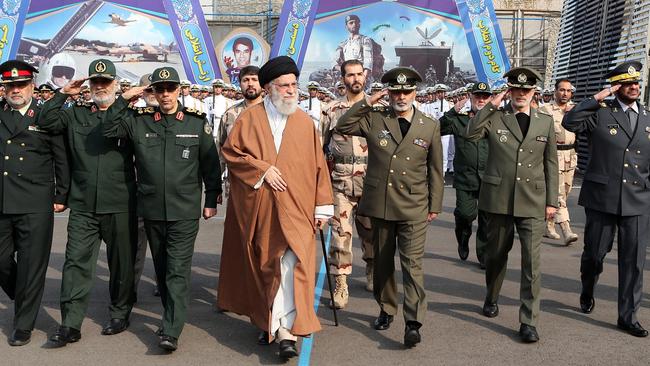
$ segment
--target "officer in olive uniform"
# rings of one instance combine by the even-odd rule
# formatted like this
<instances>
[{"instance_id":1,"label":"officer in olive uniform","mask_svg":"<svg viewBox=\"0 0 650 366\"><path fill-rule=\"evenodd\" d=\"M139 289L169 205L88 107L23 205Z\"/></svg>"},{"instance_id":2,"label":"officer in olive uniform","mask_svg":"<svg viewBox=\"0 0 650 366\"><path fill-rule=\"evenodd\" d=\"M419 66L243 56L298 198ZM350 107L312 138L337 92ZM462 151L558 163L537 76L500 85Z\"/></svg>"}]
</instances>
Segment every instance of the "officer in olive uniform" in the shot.
<instances>
[{"instance_id":1,"label":"officer in olive uniform","mask_svg":"<svg viewBox=\"0 0 650 366\"><path fill-rule=\"evenodd\" d=\"M487 225L485 212L478 210L478 201L480 189L481 179L485 169L488 155L488 141L484 138L477 141L466 140L465 135L469 121L483 106L486 101L492 94L489 85L482 82L473 84L470 91L472 96L468 106L463 106L458 110L453 108L446 112L440 120L441 135L453 135L455 139L455 158L453 162L455 172L453 185L456 190L456 207L454 211L455 223L455 233L458 245L458 252L461 259L466 260L469 254L469 242L472 232L472 223L478 216L478 227L476 241L476 253L480 266L484 269L484 249L487 244ZM477 98L481 98L481 106L477 106Z\"/></svg>"},{"instance_id":2,"label":"officer in olive uniform","mask_svg":"<svg viewBox=\"0 0 650 366\"><path fill-rule=\"evenodd\" d=\"M423 114L413 107L416 91L416 83L423 80L415 70L399 66L387 72L381 79L382 83L387 83L391 107L383 110L373 110L372 105L385 95L386 91L356 103L339 119L336 129L341 134L361 136L365 137L368 145L368 165L358 214L372 218L374 263L374 296L381 309L380 316L373 322L376 330L388 329L397 311L397 288L394 277L394 261L395 249L399 250L403 273L405 330L404 343L409 347L420 342L420 329L427 309L423 284L422 260L428 225L442 209L443 184L442 165L442 152L439 123Z\"/></svg>"},{"instance_id":3,"label":"officer in olive uniform","mask_svg":"<svg viewBox=\"0 0 650 366\"><path fill-rule=\"evenodd\" d=\"M134 87L110 107L103 135L109 138L128 138L134 142L138 177L138 203L139 215L145 219L145 228L150 245L162 302L164 308L159 347L173 352L177 347L177 340L184 326L189 298L191 263L201 212L201 189L205 184L205 203L202 216L206 219L216 214L217 197L221 192L221 175L218 155L212 135L212 131L205 114L192 109L183 108L177 100L180 82L177 71L170 67L163 67L152 72L152 86L160 107L129 109L127 99L141 92L145 87Z\"/></svg>"},{"instance_id":4,"label":"officer in olive uniform","mask_svg":"<svg viewBox=\"0 0 650 366\"><path fill-rule=\"evenodd\" d=\"M605 76L612 86L581 102L565 115L563 125L568 131L587 134L589 138L590 158L585 174L578 203L585 208L586 222L581 267L582 292L580 296L580 304L583 312L592 313L594 306L594 287L603 268L604 257L612 248L614 236L618 236L618 327L634 336L645 337L649 334L638 322L637 313L641 305L646 248L650 232L650 111L638 101L640 93L639 87L641 63L634 61L619 65ZM604 101L610 95L614 95L615 99Z\"/></svg>"},{"instance_id":5,"label":"officer in olive uniform","mask_svg":"<svg viewBox=\"0 0 650 366\"><path fill-rule=\"evenodd\" d=\"M134 279L134 259L137 246L137 231L135 171L133 160L133 145L126 139L103 137L102 130L108 106L114 99L116 67L110 60L100 59L90 63L88 72L91 92L98 98L106 100L101 104L78 101L72 108L61 109L68 96L79 92L84 79L74 80L59 91L43 107L43 117L38 122L40 128L52 133L66 132L70 147L72 181L68 202L71 211L68 223L68 238L65 261L63 268L60 303L62 319L61 325L50 338L52 345L58 348L81 338L80 330L88 304L101 242L105 241L110 275L109 285L110 299L110 320L101 331L103 335L112 335L124 331L128 326L128 320L135 300Z\"/></svg>"},{"instance_id":6,"label":"officer in olive uniform","mask_svg":"<svg viewBox=\"0 0 650 366\"><path fill-rule=\"evenodd\" d=\"M487 212L488 224L488 244L485 251L487 293L483 310L484 316L493 317L498 315L497 301L506 271L508 254L513 244L515 227L519 235L522 250L521 305L519 313L520 327L519 334L523 342L535 342L539 340L536 327L539 312L540 268L540 246L545 227L545 218L552 218L558 203L558 169L556 143L552 117L531 107L536 82L541 79L538 73L526 68L514 68L505 74L513 101L502 109L497 108L506 92L499 94L472 119L468 126L467 139L477 141L482 138L487 138L489 147L489 159L482 180L479 197L479 209Z\"/></svg>"},{"instance_id":7,"label":"officer in olive uniform","mask_svg":"<svg viewBox=\"0 0 650 366\"><path fill-rule=\"evenodd\" d=\"M4 157L0 161L0 169L3 173L0 182L0 286L15 303L14 329L8 341L13 347L28 344L41 303L53 234L53 211L62 212L65 208L69 184L69 170L63 136L59 135L53 136L46 134L35 125L35 121L41 117L40 109L32 96L34 74L37 70L23 61L10 60L0 65L1 84L6 88L7 98L0 103L0 152Z\"/></svg>"}]
</instances>

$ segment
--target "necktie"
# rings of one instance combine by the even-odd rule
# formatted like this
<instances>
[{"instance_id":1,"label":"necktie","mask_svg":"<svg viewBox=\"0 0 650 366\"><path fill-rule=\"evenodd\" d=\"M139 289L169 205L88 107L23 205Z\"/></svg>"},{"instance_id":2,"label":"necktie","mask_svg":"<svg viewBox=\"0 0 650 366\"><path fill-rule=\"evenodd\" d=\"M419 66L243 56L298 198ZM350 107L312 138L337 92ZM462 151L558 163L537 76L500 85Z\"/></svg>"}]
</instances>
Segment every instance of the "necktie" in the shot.
<instances>
[{"instance_id":1,"label":"necktie","mask_svg":"<svg viewBox=\"0 0 650 366\"><path fill-rule=\"evenodd\" d=\"M631 108L628 108L626 112L626 114L630 123L630 125L633 133L635 131L637 123L638 117L637 113Z\"/></svg>"}]
</instances>

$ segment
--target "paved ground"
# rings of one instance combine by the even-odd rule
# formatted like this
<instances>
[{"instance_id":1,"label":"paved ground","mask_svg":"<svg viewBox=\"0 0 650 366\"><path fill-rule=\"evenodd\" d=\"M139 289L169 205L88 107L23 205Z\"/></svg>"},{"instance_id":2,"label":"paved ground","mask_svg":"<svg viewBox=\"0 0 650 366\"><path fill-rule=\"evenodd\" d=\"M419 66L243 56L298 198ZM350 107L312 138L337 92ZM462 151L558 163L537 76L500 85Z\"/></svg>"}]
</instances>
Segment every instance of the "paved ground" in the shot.
<instances>
[{"instance_id":1,"label":"paved ground","mask_svg":"<svg viewBox=\"0 0 650 366\"><path fill-rule=\"evenodd\" d=\"M542 310L539 327L541 341L533 345L523 345L517 339L520 253L516 243L511 253L510 266L500 300L501 314L495 319L484 318L480 313L485 291L483 271L479 269L473 252L467 262L458 260L453 232L454 190L446 188L443 215L430 227L424 262L428 309L426 322L422 330L423 343L414 349L406 350L402 347L403 321L398 315L391 329L381 332L371 329L370 324L379 311L371 295L363 289L363 267L357 245L354 273L350 281L351 299L348 308L339 313L340 326L334 328L330 309L324 306L328 296L326 291L318 311L324 330L314 336L311 353L305 348L301 359L292 360L289 364L341 365L356 364L395 365L399 364L494 365L647 365L650 358L650 340L632 337L615 329L617 285L616 249L606 258L605 271L597 288L595 312L588 316L578 310L579 270L584 215L582 209L575 206L577 191L570 200L575 229L581 238L578 245L567 247L545 239L542 251ZM66 216L56 218L55 238L43 303L31 344L16 349L0 341L1 365L39 364L64 365L169 365L278 364L275 346L262 347L255 344L257 331L242 317L217 313L214 309L223 224L223 218L202 222L193 262L191 303L188 322L181 337L179 350L170 355L159 352L154 332L159 322L161 307L159 298L153 297L153 266L149 258L139 290L140 296L128 331L115 336L100 336L101 325L107 320L108 274L104 250L101 255L87 319L83 324L81 341L61 349L47 349L46 336L55 329L60 319L58 305L62 263L64 259ZM0 296L0 331L5 336L11 333L13 306L3 292ZM650 327L650 302L644 299L639 316L641 323Z\"/></svg>"}]
</instances>

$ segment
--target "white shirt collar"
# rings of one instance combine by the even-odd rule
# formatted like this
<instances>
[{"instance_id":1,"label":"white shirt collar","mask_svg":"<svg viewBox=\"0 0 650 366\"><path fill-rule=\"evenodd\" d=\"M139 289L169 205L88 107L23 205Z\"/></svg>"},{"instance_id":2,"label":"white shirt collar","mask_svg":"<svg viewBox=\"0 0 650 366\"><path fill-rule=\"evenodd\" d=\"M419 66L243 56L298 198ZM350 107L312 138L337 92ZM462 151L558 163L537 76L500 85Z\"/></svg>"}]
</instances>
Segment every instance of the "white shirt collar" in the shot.
<instances>
[{"instance_id":1,"label":"white shirt collar","mask_svg":"<svg viewBox=\"0 0 650 366\"><path fill-rule=\"evenodd\" d=\"M624 104L617 96L616 99L621 107L624 113L627 112L627 109L630 108L636 112L638 115L639 111L638 109L638 105L635 101L631 106Z\"/></svg>"},{"instance_id":2,"label":"white shirt collar","mask_svg":"<svg viewBox=\"0 0 650 366\"><path fill-rule=\"evenodd\" d=\"M33 98L30 102L23 107L19 109L10 108L13 110L11 111L17 111L22 115L24 116L27 111L28 111L31 106L32 102L33 104Z\"/></svg>"}]
</instances>

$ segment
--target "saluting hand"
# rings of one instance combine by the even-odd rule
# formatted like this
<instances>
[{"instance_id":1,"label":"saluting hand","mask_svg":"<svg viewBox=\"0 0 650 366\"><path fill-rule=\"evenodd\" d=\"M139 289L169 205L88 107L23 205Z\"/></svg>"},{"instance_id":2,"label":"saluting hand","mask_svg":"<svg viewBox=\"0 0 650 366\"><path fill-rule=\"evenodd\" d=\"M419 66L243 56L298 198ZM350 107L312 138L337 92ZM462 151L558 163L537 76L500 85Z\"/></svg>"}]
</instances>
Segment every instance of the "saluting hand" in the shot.
<instances>
[{"instance_id":1,"label":"saluting hand","mask_svg":"<svg viewBox=\"0 0 650 366\"><path fill-rule=\"evenodd\" d=\"M68 95L75 95L80 93L81 92L81 88L83 84L87 79L88 78L82 78L80 79L76 79L72 80L61 89L61 92Z\"/></svg>"},{"instance_id":2,"label":"saluting hand","mask_svg":"<svg viewBox=\"0 0 650 366\"><path fill-rule=\"evenodd\" d=\"M469 98L465 97L464 98L460 100L455 104L454 108L457 114L458 113L459 113L462 108L463 108L466 103L468 99Z\"/></svg>"},{"instance_id":3,"label":"saluting hand","mask_svg":"<svg viewBox=\"0 0 650 366\"><path fill-rule=\"evenodd\" d=\"M130 100L135 97L140 97L143 93L146 88L149 88L146 86L136 86L138 87L133 87L128 90L122 94L122 96L126 101Z\"/></svg>"},{"instance_id":4,"label":"saluting hand","mask_svg":"<svg viewBox=\"0 0 650 366\"><path fill-rule=\"evenodd\" d=\"M388 90L386 89L382 89L381 91L369 97L368 101L371 106L379 102L379 100L384 99L382 98L388 94Z\"/></svg>"},{"instance_id":5,"label":"saluting hand","mask_svg":"<svg viewBox=\"0 0 650 366\"><path fill-rule=\"evenodd\" d=\"M494 105L498 107L506 96L508 94L509 90L507 89L502 92L494 96L490 102Z\"/></svg>"},{"instance_id":6,"label":"saluting hand","mask_svg":"<svg viewBox=\"0 0 650 366\"><path fill-rule=\"evenodd\" d=\"M271 166L265 174L264 180L273 190L283 192L287 189L287 184L281 176L282 174L277 167Z\"/></svg>"},{"instance_id":7,"label":"saluting hand","mask_svg":"<svg viewBox=\"0 0 650 366\"><path fill-rule=\"evenodd\" d=\"M547 221L549 221L553 219L556 213L557 209L554 207L550 206L546 206L545 213L545 217Z\"/></svg>"},{"instance_id":8,"label":"saluting hand","mask_svg":"<svg viewBox=\"0 0 650 366\"><path fill-rule=\"evenodd\" d=\"M621 84L618 84L611 87L602 90L594 96L594 99L599 102L603 101L603 100L609 96L614 94L621 86Z\"/></svg>"},{"instance_id":9,"label":"saluting hand","mask_svg":"<svg viewBox=\"0 0 650 366\"><path fill-rule=\"evenodd\" d=\"M203 209L203 217L206 221L207 220L217 214L217 208L207 208L207 207Z\"/></svg>"}]
</instances>

